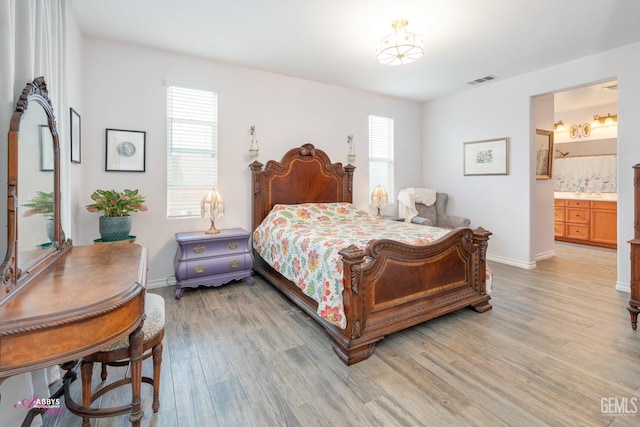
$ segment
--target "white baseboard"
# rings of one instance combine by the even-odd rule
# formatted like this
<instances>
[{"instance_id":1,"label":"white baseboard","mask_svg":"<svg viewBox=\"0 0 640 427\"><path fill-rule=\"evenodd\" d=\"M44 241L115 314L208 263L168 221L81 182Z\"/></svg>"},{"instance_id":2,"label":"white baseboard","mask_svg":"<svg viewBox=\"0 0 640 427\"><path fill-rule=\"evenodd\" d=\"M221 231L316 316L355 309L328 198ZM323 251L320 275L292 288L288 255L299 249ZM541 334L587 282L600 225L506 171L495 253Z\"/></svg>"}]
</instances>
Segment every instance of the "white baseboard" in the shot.
<instances>
[{"instance_id":1,"label":"white baseboard","mask_svg":"<svg viewBox=\"0 0 640 427\"><path fill-rule=\"evenodd\" d=\"M628 282L623 282L617 281L616 284L616 290L628 293L630 293L630 283Z\"/></svg>"},{"instance_id":2,"label":"white baseboard","mask_svg":"<svg viewBox=\"0 0 640 427\"><path fill-rule=\"evenodd\" d=\"M524 262L520 260L496 256L487 255L487 260L509 265L525 269L536 269L536 261L530 262Z\"/></svg>"},{"instance_id":3,"label":"white baseboard","mask_svg":"<svg viewBox=\"0 0 640 427\"><path fill-rule=\"evenodd\" d=\"M556 255L556 251L554 250L550 250L550 251L539 253L541 254L536 254L535 257L536 262L554 257Z\"/></svg>"},{"instance_id":4,"label":"white baseboard","mask_svg":"<svg viewBox=\"0 0 640 427\"><path fill-rule=\"evenodd\" d=\"M175 286L176 281L174 276L171 276L163 279L159 279L151 280L147 281L147 289L151 289L171 286Z\"/></svg>"}]
</instances>

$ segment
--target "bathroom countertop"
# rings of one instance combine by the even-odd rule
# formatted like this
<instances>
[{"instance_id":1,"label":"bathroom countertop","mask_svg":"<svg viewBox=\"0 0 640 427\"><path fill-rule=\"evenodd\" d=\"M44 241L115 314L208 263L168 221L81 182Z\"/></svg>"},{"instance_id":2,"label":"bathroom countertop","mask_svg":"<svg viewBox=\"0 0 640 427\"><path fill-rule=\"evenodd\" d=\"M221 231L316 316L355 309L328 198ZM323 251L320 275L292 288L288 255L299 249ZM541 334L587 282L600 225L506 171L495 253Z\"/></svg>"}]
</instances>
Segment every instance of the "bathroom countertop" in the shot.
<instances>
[{"instance_id":1,"label":"bathroom countertop","mask_svg":"<svg viewBox=\"0 0 640 427\"><path fill-rule=\"evenodd\" d=\"M554 199L583 200L606 201L617 202L617 193L586 193L582 192L578 193L572 192L554 192Z\"/></svg>"}]
</instances>

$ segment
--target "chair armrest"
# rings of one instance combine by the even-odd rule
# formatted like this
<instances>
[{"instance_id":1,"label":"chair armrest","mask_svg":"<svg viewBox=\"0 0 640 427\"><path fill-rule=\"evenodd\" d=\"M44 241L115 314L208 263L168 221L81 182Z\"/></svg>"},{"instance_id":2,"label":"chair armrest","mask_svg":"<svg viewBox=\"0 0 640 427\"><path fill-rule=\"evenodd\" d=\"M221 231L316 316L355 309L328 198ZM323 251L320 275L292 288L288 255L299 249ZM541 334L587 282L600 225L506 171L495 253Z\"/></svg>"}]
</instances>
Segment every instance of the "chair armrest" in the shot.
<instances>
[{"instance_id":1,"label":"chair armrest","mask_svg":"<svg viewBox=\"0 0 640 427\"><path fill-rule=\"evenodd\" d=\"M411 219L411 222L417 224L422 225L433 226L432 222L429 219L418 216L416 216Z\"/></svg>"},{"instance_id":2,"label":"chair armrest","mask_svg":"<svg viewBox=\"0 0 640 427\"><path fill-rule=\"evenodd\" d=\"M449 228L468 227L470 224L470 219L468 218L450 215L442 215L438 220L438 227Z\"/></svg>"}]
</instances>

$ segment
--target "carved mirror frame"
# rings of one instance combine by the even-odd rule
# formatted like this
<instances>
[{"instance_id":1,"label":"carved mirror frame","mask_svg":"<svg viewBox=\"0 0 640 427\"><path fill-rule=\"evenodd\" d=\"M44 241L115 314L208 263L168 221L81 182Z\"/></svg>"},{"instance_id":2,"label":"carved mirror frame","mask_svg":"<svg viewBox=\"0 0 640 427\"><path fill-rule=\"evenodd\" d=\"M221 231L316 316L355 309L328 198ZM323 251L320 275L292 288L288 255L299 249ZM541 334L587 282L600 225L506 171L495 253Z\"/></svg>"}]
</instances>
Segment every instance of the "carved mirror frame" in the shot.
<instances>
[{"instance_id":1,"label":"carved mirror frame","mask_svg":"<svg viewBox=\"0 0 640 427\"><path fill-rule=\"evenodd\" d=\"M61 225L60 168L60 147L53 106L49 97L44 77L39 77L26 85L16 104L16 108L11 118L8 139L8 183L7 204L8 216L7 251L0 270L2 277L0 292L0 302L9 297L35 277L64 253L71 248L71 241L66 240ZM39 104L46 113L49 131L53 141L53 237L51 244L40 253L31 261L23 265L18 264L20 253L18 243L19 230L18 223L19 194L20 184L18 179L19 173L19 164L18 160L20 156L28 156L39 162L39 156L34 156L33 152L20 152L19 136L21 123L30 105Z\"/></svg>"}]
</instances>

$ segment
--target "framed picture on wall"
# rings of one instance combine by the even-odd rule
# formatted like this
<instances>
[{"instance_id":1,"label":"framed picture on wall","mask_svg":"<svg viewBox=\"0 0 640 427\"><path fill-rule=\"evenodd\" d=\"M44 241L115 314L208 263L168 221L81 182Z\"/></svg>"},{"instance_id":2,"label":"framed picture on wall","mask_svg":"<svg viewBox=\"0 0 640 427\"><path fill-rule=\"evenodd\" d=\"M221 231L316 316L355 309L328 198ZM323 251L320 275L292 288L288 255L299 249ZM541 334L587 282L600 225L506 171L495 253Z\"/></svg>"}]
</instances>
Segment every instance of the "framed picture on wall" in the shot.
<instances>
[{"instance_id":1,"label":"framed picture on wall","mask_svg":"<svg viewBox=\"0 0 640 427\"><path fill-rule=\"evenodd\" d=\"M106 129L106 162L105 171L145 172L145 155L146 131L138 131L114 129Z\"/></svg>"},{"instance_id":2,"label":"framed picture on wall","mask_svg":"<svg viewBox=\"0 0 640 427\"><path fill-rule=\"evenodd\" d=\"M464 162L464 176L479 175L508 175L508 147L509 137L495 139L467 142L463 144L464 150L463 154Z\"/></svg>"},{"instance_id":3,"label":"framed picture on wall","mask_svg":"<svg viewBox=\"0 0 640 427\"><path fill-rule=\"evenodd\" d=\"M539 129L536 129L535 143L536 163L536 179L552 179L553 148L553 132Z\"/></svg>"}]
</instances>

